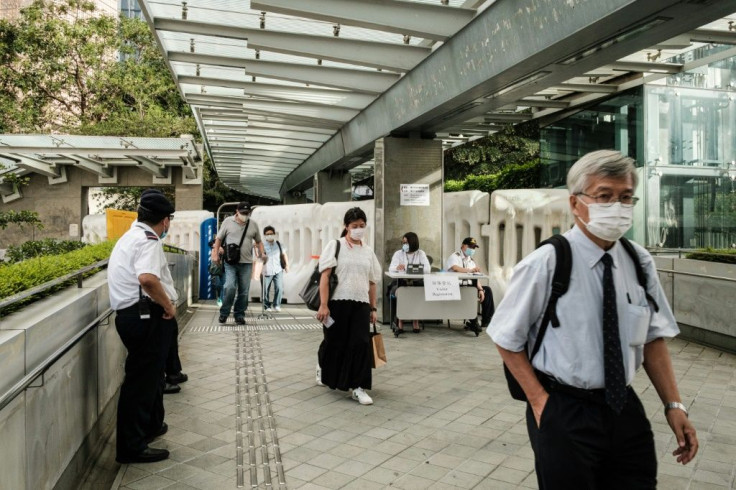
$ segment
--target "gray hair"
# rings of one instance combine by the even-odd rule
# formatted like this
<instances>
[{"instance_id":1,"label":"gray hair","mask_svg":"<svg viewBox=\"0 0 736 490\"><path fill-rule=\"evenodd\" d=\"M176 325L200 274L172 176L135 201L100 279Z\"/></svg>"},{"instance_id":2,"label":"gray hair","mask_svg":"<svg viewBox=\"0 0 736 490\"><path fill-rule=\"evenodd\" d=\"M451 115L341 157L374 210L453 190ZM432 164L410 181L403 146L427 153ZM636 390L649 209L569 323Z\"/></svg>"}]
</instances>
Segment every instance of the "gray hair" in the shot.
<instances>
[{"instance_id":1,"label":"gray hair","mask_svg":"<svg viewBox=\"0 0 736 490\"><path fill-rule=\"evenodd\" d=\"M588 185L589 177L594 176L603 177L624 178L630 175L632 180L633 188L636 188L638 181L638 176L636 171L635 162L632 158L625 156L618 151L608 150L598 150L587 154L581 157L569 170L567 176L567 187L570 193L573 194L584 192Z\"/></svg>"}]
</instances>

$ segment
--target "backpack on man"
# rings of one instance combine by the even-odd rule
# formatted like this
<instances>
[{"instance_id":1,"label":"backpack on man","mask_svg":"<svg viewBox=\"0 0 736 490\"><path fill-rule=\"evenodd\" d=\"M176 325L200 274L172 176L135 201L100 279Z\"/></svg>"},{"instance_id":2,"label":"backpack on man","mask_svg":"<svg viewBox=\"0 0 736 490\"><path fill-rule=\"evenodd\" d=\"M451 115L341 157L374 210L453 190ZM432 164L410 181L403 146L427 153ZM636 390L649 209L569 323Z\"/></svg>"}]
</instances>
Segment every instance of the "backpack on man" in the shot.
<instances>
[{"instance_id":1,"label":"backpack on man","mask_svg":"<svg viewBox=\"0 0 736 490\"><path fill-rule=\"evenodd\" d=\"M538 351L549 324L554 328L560 327L560 323L556 313L556 308L559 298L567 292L569 285L572 267L572 251L568 241L562 234L552 236L539 244L537 248L550 243L555 248L556 260L555 269L553 275L551 292L540 327L535 344L529 358L530 364ZM623 236L618 240L634 263L638 282L644 290L647 299L652 305L655 311L659 310L658 305L647 289L647 276L641 265L637 252L631 242ZM521 401L527 401L525 393L504 362L504 371L509 391L513 399ZM526 344L523 352L528 352Z\"/></svg>"}]
</instances>

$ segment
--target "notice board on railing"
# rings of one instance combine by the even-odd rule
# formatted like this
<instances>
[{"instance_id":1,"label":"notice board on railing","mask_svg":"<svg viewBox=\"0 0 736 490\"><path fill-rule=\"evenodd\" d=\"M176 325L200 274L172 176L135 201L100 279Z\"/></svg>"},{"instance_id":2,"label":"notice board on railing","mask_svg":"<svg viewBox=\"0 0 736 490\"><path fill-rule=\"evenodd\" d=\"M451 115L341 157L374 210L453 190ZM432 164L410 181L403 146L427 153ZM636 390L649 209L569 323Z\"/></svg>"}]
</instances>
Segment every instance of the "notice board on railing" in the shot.
<instances>
[{"instance_id":1,"label":"notice board on railing","mask_svg":"<svg viewBox=\"0 0 736 490\"><path fill-rule=\"evenodd\" d=\"M130 227L137 218L137 213L135 212L111 209L106 209L106 219L107 239L112 240L120 238Z\"/></svg>"}]
</instances>

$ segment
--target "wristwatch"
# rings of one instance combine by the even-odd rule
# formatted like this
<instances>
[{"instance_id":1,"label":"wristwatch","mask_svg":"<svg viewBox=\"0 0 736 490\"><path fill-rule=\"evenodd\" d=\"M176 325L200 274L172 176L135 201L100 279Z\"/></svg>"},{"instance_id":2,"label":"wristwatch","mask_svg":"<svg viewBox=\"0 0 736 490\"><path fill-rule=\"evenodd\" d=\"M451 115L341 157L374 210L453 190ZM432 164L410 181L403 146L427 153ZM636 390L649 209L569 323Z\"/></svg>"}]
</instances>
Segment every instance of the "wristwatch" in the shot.
<instances>
[{"instance_id":1,"label":"wristwatch","mask_svg":"<svg viewBox=\"0 0 736 490\"><path fill-rule=\"evenodd\" d=\"M377 308L375 307L371 307L370 311L372 312L376 312L377 310Z\"/></svg>"},{"instance_id":2,"label":"wristwatch","mask_svg":"<svg viewBox=\"0 0 736 490\"><path fill-rule=\"evenodd\" d=\"M679 409L681 410L686 414L684 415L688 416L688 411L685 405L679 402L669 402L665 404L664 408L665 416L669 410L672 409Z\"/></svg>"}]
</instances>

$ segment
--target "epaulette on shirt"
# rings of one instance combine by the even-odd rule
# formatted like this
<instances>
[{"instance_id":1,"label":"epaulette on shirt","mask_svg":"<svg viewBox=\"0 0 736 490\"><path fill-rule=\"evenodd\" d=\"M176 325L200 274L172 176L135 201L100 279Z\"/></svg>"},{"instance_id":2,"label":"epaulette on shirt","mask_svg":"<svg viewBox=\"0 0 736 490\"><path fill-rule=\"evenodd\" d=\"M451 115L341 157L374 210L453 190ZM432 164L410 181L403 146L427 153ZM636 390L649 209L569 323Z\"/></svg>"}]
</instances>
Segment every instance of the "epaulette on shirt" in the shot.
<instances>
[{"instance_id":1,"label":"epaulette on shirt","mask_svg":"<svg viewBox=\"0 0 736 490\"><path fill-rule=\"evenodd\" d=\"M148 240L154 240L158 241L159 239L158 235L157 235L153 232L148 230L144 230L144 232Z\"/></svg>"}]
</instances>

